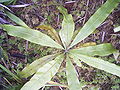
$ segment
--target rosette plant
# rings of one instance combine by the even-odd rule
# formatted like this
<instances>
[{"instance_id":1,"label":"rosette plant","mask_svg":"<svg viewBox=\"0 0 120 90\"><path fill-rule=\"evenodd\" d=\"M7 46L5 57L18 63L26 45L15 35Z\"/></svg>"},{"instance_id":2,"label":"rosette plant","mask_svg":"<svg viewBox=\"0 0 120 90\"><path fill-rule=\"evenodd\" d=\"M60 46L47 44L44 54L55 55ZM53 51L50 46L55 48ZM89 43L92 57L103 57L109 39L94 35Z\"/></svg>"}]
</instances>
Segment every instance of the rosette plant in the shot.
<instances>
[{"instance_id":1,"label":"rosette plant","mask_svg":"<svg viewBox=\"0 0 120 90\"><path fill-rule=\"evenodd\" d=\"M104 60L100 58L96 58L95 56L106 56L112 54L117 50L109 43L85 47L75 48L73 47L75 46L91 34L107 17L113 10L115 8L116 8L120 0L108 0L94 13L86 23L80 30L73 39L75 25L73 21L72 15L68 13L66 9L62 7L58 7L59 11L61 12L63 16L62 27L60 31L58 32L51 27L50 26L42 25L38 27L49 31L52 36L52 38L49 36L37 30L32 29L28 27L25 23L18 18L12 14L8 12L6 12L9 18L16 22L16 23L21 26L5 25L6 24L0 26L9 34L9 35L22 38L36 44L40 44L40 45L58 49L58 53L56 54L48 55L41 58L32 62L32 63L24 68L20 73L21 77L23 78L27 78L30 76L32 76L30 80L26 83L24 85L21 89L22 90L37 90L45 86L45 84L51 80L53 76L57 73L63 61L66 62L66 67L65 65L66 70L66 74L67 78L68 86L70 90L82 90L82 87L80 82L77 76L77 73L75 68L73 64L73 62L77 64L79 66L81 65L81 61L95 68L106 71L107 72L120 77L120 67L114 64Z\"/></svg>"}]
</instances>

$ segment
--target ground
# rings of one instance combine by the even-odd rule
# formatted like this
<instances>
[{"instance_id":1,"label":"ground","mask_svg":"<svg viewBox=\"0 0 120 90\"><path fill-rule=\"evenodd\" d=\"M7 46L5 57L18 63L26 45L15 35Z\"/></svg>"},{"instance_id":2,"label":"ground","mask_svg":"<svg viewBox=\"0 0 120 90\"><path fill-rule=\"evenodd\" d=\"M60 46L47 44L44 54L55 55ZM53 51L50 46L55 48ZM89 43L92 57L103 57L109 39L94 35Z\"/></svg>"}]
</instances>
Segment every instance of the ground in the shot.
<instances>
[{"instance_id":1,"label":"ground","mask_svg":"<svg viewBox=\"0 0 120 90\"><path fill-rule=\"evenodd\" d=\"M43 24L47 24L50 25L58 31L61 28L62 16L59 12L56 5L60 4L67 8L68 12L73 16L76 28L76 30L84 25L85 23L91 16L106 0L75 0L77 1L71 3L67 3L68 1L70 2L70 0L37 0L39 1L35 3L34 4L32 0L18 0L16 4L21 4L21 2L25 4L27 3L31 3L31 5L27 7L19 8L10 8L14 13L17 16L23 20L29 27L34 28L39 25ZM22 70L24 66L25 67L27 63L30 63L36 59L46 55L48 54L55 53L55 49L53 53L53 49L47 47L43 47L26 41L22 39L13 37L8 35L3 31L1 29L0 34L1 34L0 39L0 44L9 57L9 62L5 60L6 61L1 60L0 63L10 70L11 71L15 73L17 71ZM81 68L76 65L75 66L78 73L79 79L86 83L86 88L85 86L84 90L88 90L90 86L91 87L94 87L99 86L101 90L119 90L120 88L120 78L118 77L96 69L86 65L86 67L85 68ZM120 4L109 16L96 30L96 31L83 41L84 42L95 42L96 44L107 43L112 43L112 44L116 49L120 50L120 32L116 33L115 34L113 30L116 26L120 25ZM8 88L8 85L16 85L14 81L12 81L6 73L0 69L1 74L0 77L0 87ZM66 78L63 71L63 73L62 74L58 74L52 79L57 82L66 84ZM111 55L107 57L102 57L105 59L118 65L120 65L120 56L116 61L112 60L115 58ZM49 88L44 89L46 90L60 90L60 88L58 87L51 87ZM12 23L8 18L4 18L7 20L11 23ZM117 89L112 89L112 88L116 88ZM62 90L66 90L65 88Z\"/></svg>"}]
</instances>

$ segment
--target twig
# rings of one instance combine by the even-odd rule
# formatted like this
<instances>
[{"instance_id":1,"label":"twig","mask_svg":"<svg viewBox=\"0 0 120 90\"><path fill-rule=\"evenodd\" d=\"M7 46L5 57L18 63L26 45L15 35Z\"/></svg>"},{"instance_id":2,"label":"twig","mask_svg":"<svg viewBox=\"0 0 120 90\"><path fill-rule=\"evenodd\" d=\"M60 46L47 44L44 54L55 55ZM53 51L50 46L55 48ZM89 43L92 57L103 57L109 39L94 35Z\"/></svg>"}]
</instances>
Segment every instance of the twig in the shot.
<instances>
[{"instance_id":1,"label":"twig","mask_svg":"<svg viewBox=\"0 0 120 90\"><path fill-rule=\"evenodd\" d=\"M45 89L45 85L44 87L40 90L44 90Z\"/></svg>"},{"instance_id":2,"label":"twig","mask_svg":"<svg viewBox=\"0 0 120 90\"><path fill-rule=\"evenodd\" d=\"M3 58L1 58L2 61L6 68L9 69Z\"/></svg>"},{"instance_id":3,"label":"twig","mask_svg":"<svg viewBox=\"0 0 120 90\"><path fill-rule=\"evenodd\" d=\"M63 90L62 87L59 86L60 90Z\"/></svg>"},{"instance_id":4,"label":"twig","mask_svg":"<svg viewBox=\"0 0 120 90\"><path fill-rule=\"evenodd\" d=\"M74 23L76 24L84 19L85 17L79 19Z\"/></svg>"},{"instance_id":5,"label":"twig","mask_svg":"<svg viewBox=\"0 0 120 90\"><path fill-rule=\"evenodd\" d=\"M105 32L103 32L102 35L102 40L101 40L103 43L105 36Z\"/></svg>"},{"instance_id":6,"label":"twig","mask_svg":"<svg viewBox=\"0 0 120 90\"><path fill-rule=\"evenodd\" d=\"M3 78L8 84L12 86L12 85L4 76Z\"/></svg>"},{"instance_id":7,"label":"twig","mask_svg":"<svg viewBox=\"0 0 120 90\"><path fill-rule=\"evenodd\" d=\"M88 13L88 8L87 9L87 10L86 10L83 22L83 26L85 24L86 18ZM89 6L89 0L88 0L86 6L88 7Z\"/></svg>"}]
</instances>

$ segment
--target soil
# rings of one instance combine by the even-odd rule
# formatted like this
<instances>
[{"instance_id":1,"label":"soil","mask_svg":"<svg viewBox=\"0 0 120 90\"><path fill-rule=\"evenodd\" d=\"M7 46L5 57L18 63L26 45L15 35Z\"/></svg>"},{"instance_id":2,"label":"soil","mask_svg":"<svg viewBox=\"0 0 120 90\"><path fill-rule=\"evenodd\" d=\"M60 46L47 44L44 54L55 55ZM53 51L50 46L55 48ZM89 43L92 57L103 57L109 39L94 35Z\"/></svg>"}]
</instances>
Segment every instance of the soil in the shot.
<instances>
[{"instance_id":1,"label":"soil","mask_svg":"<svg viewBox=\"0 0 120 90\"><path fill-rule=\"evenodd\" d=\"M24 4L32 3L32 5L27 7L21 8L11 8L11 9L14 13L16 15L22 19L29 27L34 28L39 25L42 24L50 24L51 26L57 30L59 30L61 27L61 21L62 23L61 15L56 7L56 1L58 4L62 4L65 8L66 7L69 13L73 15L74 20L76 28L77 29L85 24L90 17L106 0L73 0L76 2L67 3L68 1L70 2L70 0L38 0L38 2L37 3L33 3L32 0L18 0L17 4L26 3ZM116 49L120 50L120 32L114 33L114 31L113 30L115 25L120 25L120 5L119 5L116 10L114 10L104 22L97 28L97 32L91 35L83 41L86 42L96 42L97 44L104 43L112 43L112 44ZM90 67L89 69L84 69L76 66L76 69L78 73L79 78L83 77L84 80L88 82L92 82L95 77L95 71L94 69ZM10 57L16 59L16 60L18 59L22 60L19 62L25 62L25 54L22 53L22 52L15 50L17 49L13 47L10 51L9 49L8 52L10 55ZM101 90L110 90L111 88L112 82L108 81L104 82L99 84L101 88ZM50 90L60 90L60 88L56 87L51 87ZM8 36L8 40L12 38L14 41L14 38L10 36ZM5 45L4 43L3 47L7 47L6 43ZM0 34L4 33L2 32L4 31L0 31ZM120 57L119 59L118 62L120 59ZM18 61L13 61L16 62ZM13 65L14 67L14 64Z\"/></svg>"}]
</instances>

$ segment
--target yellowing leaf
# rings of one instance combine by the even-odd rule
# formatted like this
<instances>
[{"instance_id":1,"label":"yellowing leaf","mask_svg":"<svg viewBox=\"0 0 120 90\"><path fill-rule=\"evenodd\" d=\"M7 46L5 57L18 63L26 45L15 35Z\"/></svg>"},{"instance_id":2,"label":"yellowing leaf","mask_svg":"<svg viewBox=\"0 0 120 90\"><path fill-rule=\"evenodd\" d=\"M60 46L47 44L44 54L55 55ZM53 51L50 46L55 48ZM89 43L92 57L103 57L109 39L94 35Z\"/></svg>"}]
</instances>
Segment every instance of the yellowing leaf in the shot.
<instances>
[{"instance_id":1,"label":"yellowing leaf","mask_svg":"<svg viewBox=\"0 0 120 90\"><path fill-rule=\"evenodd\" d=\"M89 42L85 43L81 44L81 43L75 46L77 47L74 48L79 48L91 46L95 46L97 44L94 42Z\"/></svg>"},{"instance_id":2,"label":"yellowing leaf","mask_svg":"<svg viewBox=\"0 0 120 90\"><path fill-rule=\"evenodd\" d=\"M54 39L60 44L61 44L60 38L59 38L58 34L54 28L48 25L40 25L35 28L40 29L48 31L49 35Z\"/></svg>"}]
</instances>

